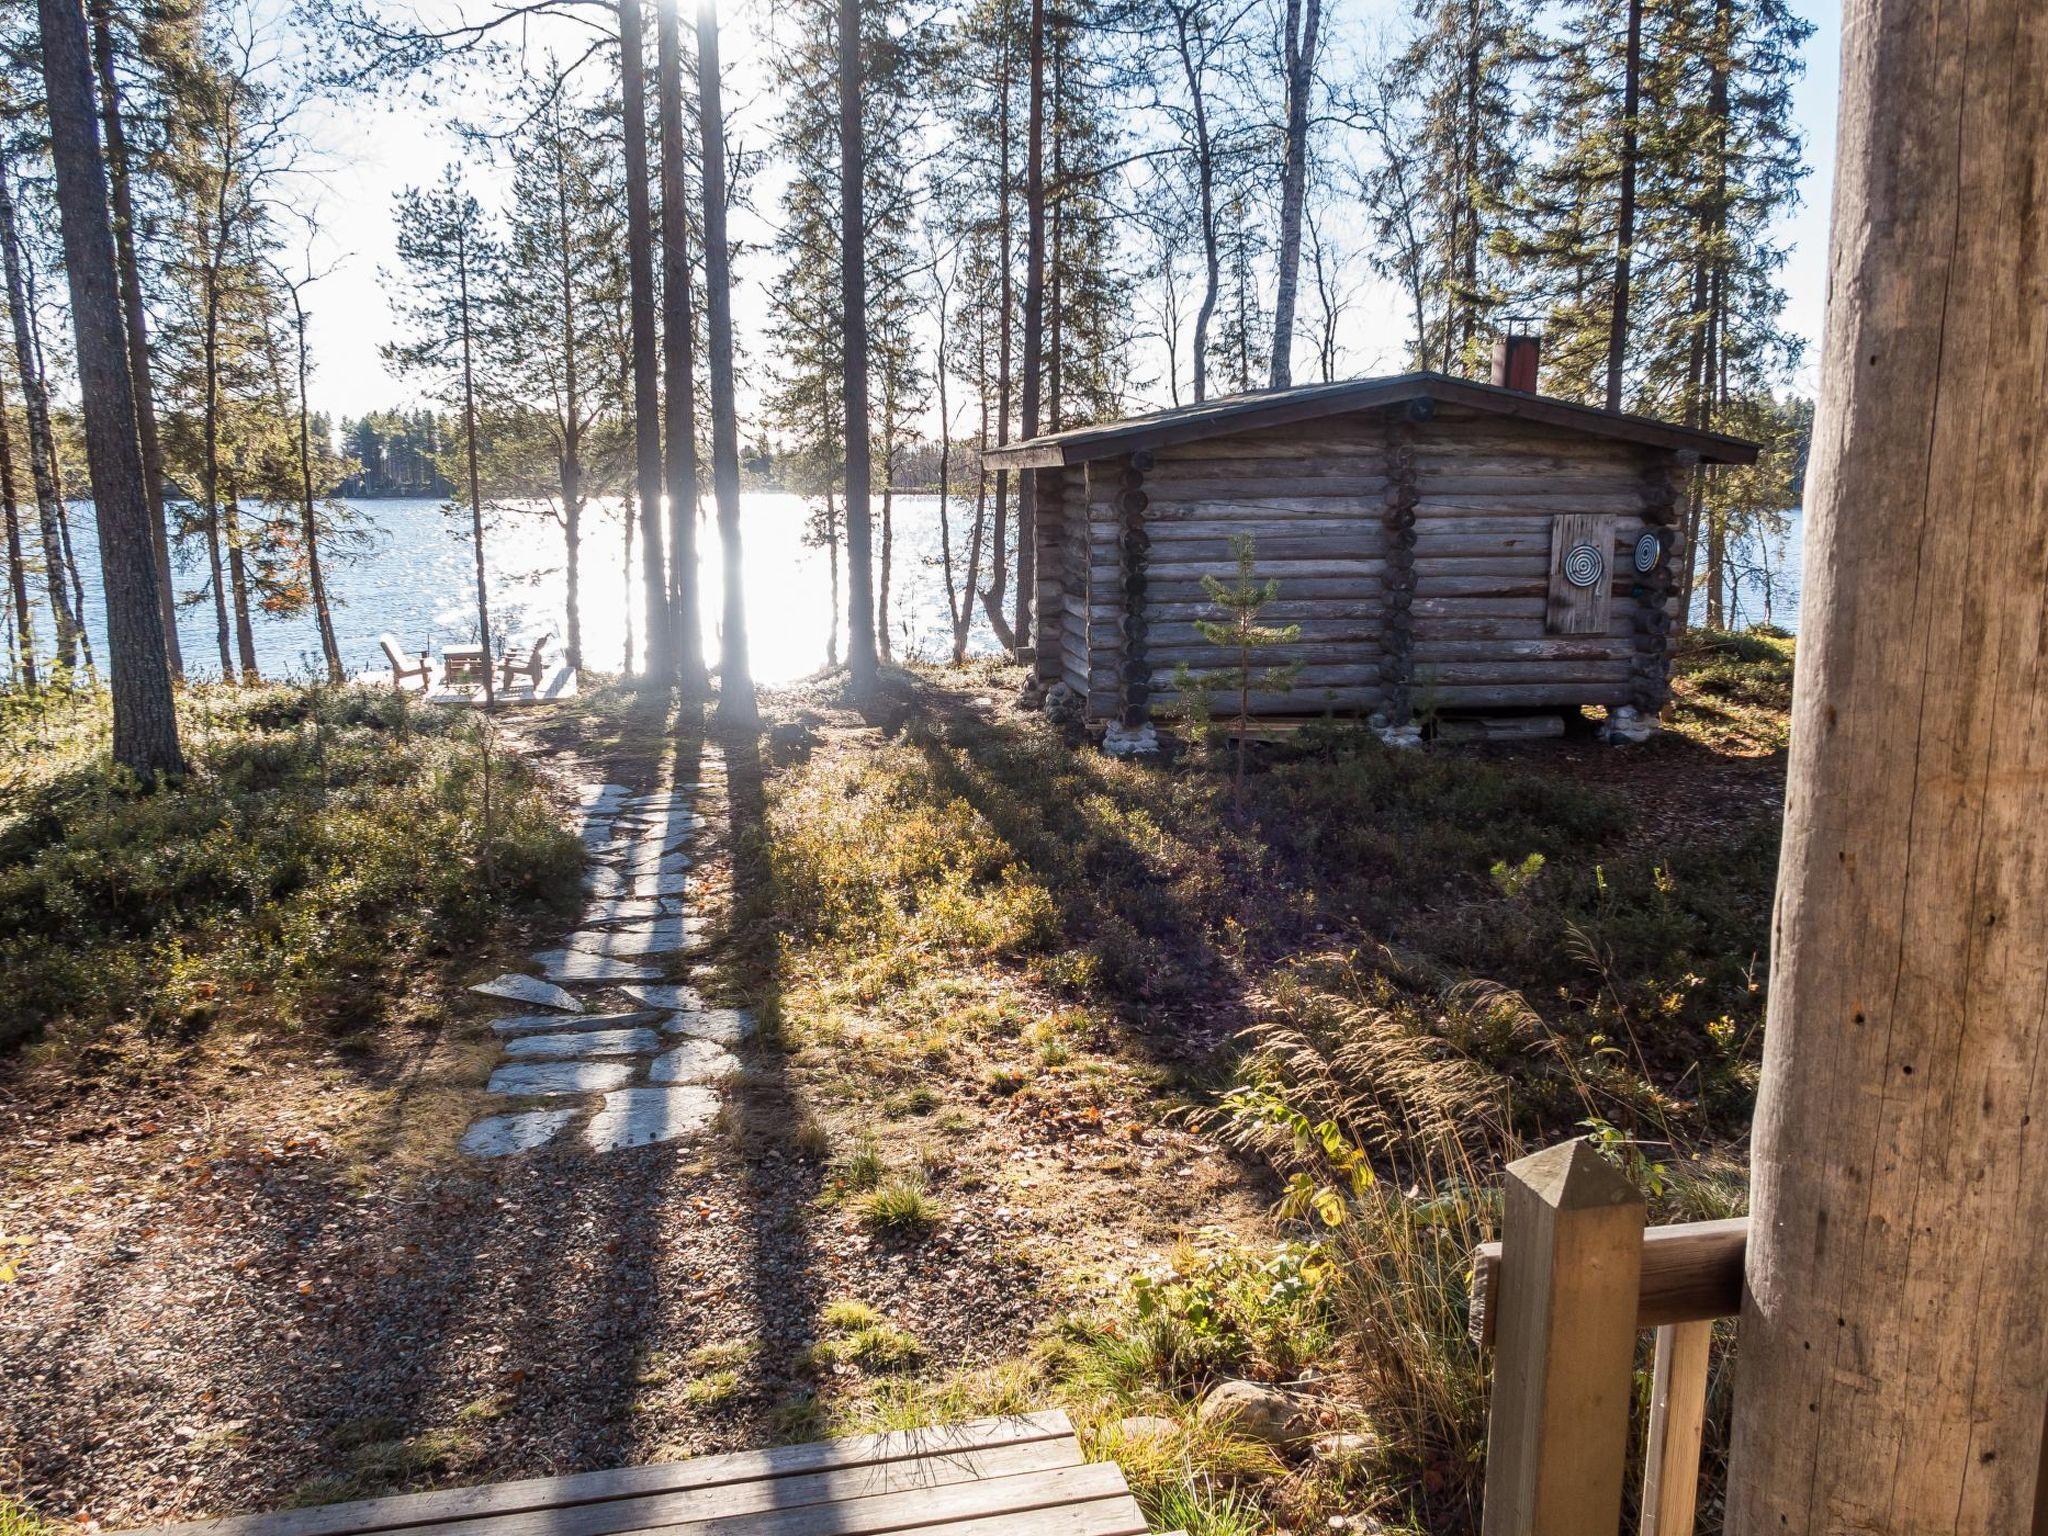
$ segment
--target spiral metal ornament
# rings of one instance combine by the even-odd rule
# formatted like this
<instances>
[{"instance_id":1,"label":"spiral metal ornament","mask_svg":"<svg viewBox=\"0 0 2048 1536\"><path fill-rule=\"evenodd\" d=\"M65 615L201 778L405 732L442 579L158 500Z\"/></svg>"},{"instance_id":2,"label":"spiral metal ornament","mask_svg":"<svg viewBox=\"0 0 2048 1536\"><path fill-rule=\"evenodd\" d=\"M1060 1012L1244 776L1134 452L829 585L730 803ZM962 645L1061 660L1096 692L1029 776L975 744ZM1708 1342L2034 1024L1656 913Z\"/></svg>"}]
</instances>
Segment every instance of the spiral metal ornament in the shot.
<instances>
[{"instance_id":1,"label":"spiral metal ornament","mask_svg":"<svg viewBox=\"0 0 2048 1536\"><path fill-rule=\"evenodd\" d=\"M1634 546L1633 559L1635 570L1641 574L1647 574L1653 570L1662 558L1663 550L1662 541L1656 533L1647 531L1640 535Z\"/></svg>"},{"instance_id":2,"label":"spiral metal ornament","mask_svg":"<svg viewBox=\"0 0 2048 1536\"><path fill-rule=\"evenodd\" d=\"M1581 543L1571 547L1564 556L1562 566L1564 576L1572 586L1583 589L1595 586L1604 576L1606 568L1605 558L1597 547L1589 543Z\"/></svg>"}]
</instances>

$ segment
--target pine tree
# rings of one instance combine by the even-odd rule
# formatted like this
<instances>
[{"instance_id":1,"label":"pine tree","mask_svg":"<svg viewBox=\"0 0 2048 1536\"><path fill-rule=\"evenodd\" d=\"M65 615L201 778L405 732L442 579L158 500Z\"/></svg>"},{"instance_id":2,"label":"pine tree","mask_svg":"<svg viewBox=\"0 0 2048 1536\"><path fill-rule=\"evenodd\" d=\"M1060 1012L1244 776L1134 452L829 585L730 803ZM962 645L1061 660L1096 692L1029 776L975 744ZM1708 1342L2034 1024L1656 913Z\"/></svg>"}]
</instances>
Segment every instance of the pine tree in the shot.
<instances>
[{"instance_id":1,"label":"pine tree","mask_svg":"<svg viewBox=\"0 0 2048 1536\"><path fill-rule=\"evenodd\" d=\"M1416 0L1417 33L1399 61L1398 87L1418 108L1413 142L1414 218L1426 266L1421 278L1425 305L1416 349L1424 367L1481 376L1490 369L1490 322L1509 297L1512 279L1496 242L1513 195L1520 152L1515 94L1528 55L1530 0Z\"/></svg>"},{"instance_id":2,"label":"pine tree","mask_svg":"<svg viewBox=\"0 0 2048 1536\"><path fill-rule=\"evenodd\" d=\"M1194 626L1203 639L1229 656L1228 666L1197 672L1183 664L1175 669L1175 685L1190 716L1199 723L1213 719L1215 697L1224 696L1235 706L1229 729L1234 736L1233 801L1241 811L1248 738L1252 728L1252 695L1290 692L1303 664L1297 661L1271 666L1256 665L1262 652L1296 643L1301 635L1299 624L1276 627L1260 624L1260 615L1279 595L1277 578L1258 578L1254 535L1232 534L1229 544L1238 572L1230 584L1208 574L1201 578L1204 591L1224 616L1220 619L1197 619Z\"/></svg>"},{"instance_id":3,"label":"pine tree","mask_svg":"<svg viewBox=\"0 0 2048 1536\"><path fill-rule=\"evenodd\" d=\"M411 337L386 346L385 357L404 373L426 376L460 412L463 454L475 573L475 596L486 706L494 703L494 662L488 598L480 460L481 393L476 375L487 298L499 285L502 253L486 226L483 209L466 187L457 168L450 165L438 186L401 192L397 206L397 252L408 280L394 306Z\"/></svg>"}]
</instances>

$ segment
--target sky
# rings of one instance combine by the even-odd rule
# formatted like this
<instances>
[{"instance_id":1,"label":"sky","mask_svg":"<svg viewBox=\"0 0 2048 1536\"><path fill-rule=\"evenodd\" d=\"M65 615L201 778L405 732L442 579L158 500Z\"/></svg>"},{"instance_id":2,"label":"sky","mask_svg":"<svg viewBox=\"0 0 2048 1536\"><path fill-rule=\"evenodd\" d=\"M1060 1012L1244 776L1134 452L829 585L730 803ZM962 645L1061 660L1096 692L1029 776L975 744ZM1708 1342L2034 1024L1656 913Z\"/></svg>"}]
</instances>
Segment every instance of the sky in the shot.
<instances>
[{"instance_id":1,"label":"sky","mask_svg":"<svg viewBox=\"0 0 2048 1536\"><path fill-rule=\"evenodd\" d=\"M444 164L464 156L437 110L414 100L384 100L324 108L308 132L324 163L313 265L327 274L309 291L314 406L339 417L407 403L415 391L391 376L378 349L395 334L385 282L394 266L392 205L399 190L437 179ZM1811 168L1800 206L1783 220L1779 234L1790 250L1783 278L1788 297L1787 326L1807 342L1807 357L1794 386L1814 390L1826 286L1827 213L1830 200L1839 68L1840 9L1835 0L1793 0L1792 8L1817 26L1806 48L1806 72L1795 88L1795 113ZM735 319L741 356L743 436L754 380L768 364L764 336L771 301L773 263L762 249L773 236L773 185L765 181L754 188L760 213L736 212L731 235L754 250L736 263ZM720 38L728 67L728 109L735 112L735 136L742 145L762 143L773 104L765 82L755 16L729 8ZM1347 318L1346 357L1361 372L1392 361L1405 331L1393 290L1375 280ZM1394 22L1405 9L1402 0L1351 0L1338 23L1360 33ZM494 172L476 172L480 195L490 201Z\"/></svg>"}]
</instances>

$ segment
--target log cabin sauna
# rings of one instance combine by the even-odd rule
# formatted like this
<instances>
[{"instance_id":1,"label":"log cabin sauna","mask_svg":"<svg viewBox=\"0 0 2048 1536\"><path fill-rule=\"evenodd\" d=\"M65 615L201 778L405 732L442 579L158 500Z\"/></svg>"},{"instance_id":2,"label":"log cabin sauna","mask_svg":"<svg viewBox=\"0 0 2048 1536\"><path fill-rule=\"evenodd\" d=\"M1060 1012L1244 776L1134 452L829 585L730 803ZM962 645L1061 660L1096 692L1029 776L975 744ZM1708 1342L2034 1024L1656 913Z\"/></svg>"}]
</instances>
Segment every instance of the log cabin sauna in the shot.
<instances>
[{"instance_id":1,"label":"log cabin sauna","mask_svg":"<svg viewBox=\"0 0 2048 1536\"><path fill-rule=\"evenodd\" d=\"M1153 718L1178 712L1175 667L1220 668L1229 659L1196 632L1195 619L1219 617L1200 578L1234 579L1233 534L1254 536L1257 575L1279 584L1261 623L1301 626L1298 644L1261 651L1260 664L1301 663L1292 691L1252 696L1253 713L1274 724L1327 715L1367 718L1389 741L1414 742L1427 724L1511 734L1554 734L1587 706L1604 707L1610 737L1639 741L1664 705L1677 605L1684 477L1693 465L1754 463L1756 444L1535 394L1535 338L1507 337L1496 348L1494 384L1426 372L1246 394L1032 439L988 452L987 463L1034 479L1039 630L1034 683L1051 709L1076 714L1115 751L1150 749Z\"/></svg>"}]
</instances>

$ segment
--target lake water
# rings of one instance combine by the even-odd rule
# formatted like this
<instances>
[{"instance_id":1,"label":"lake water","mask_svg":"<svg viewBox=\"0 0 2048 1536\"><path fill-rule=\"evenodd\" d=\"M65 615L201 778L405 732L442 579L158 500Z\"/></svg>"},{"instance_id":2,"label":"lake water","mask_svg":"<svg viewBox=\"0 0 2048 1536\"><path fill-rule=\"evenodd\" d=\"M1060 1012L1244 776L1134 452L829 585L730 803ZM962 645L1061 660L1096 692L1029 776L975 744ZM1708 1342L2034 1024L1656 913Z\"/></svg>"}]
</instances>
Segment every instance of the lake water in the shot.
<instances>
[{"instance_id":1,"label":"lake water","mask_svg":"<svg viewBox=\"0 0 2048 1536\"><path fill-rule=\"evenodd\" d=\"M377 638L388 629L412 652L476 639L468 520L432 500L365 500L348 503L370 535L365 555L329 569L337 636L350 673L384 664ZM807 502L781 493L750 493L742 501L747 599L755 676L765 684L785 683L813 672L826 662L833 609L828 552L804 544ZM543 515L506 512L487 531L486 547L494 636L501 645L565 631L563 545L558 525ZM943 657L950 649L950 627L938 562L937 497L897 498L891 638L898 656ZM586 519L582 587L586 666L603 672L621 669L629 614L639 634L639 575L623 569L624 540L615 507L599 506ZM1738 548L1734 620L1739 625L1770 621L1796 631L1800 596L1800 518L1794 513L1784 535ZM313 676L320 671L319 641L311 612L290 618L255 617L258 662L271 677ZM89 503L70 509L95 655L105 657L105 627L95 533ZM180 629L188 676L219 676L212 604L210 597L181 610ZM718 540L708 521L701 535L708 656L716 657ZM176 584L182 594L202 589L205 553L193 542ZM980 655L997 649L977 602L970 649ZM973 506L955 499L956 537Z\"/></svg>"},{"instance_id":2,"label":"lake water","mask_svg":"<svg viewBox=\"0 0 2048 1536\"><path fill-rule=\"evenodd\" d=\"M337 636L349 672L385 665L378 637L388 630L411 652L476 639L472 557L467 514L452 515L434 500L365 500L348 502L371 536L365 555L327 570ZM742 499L742 535L753 668L759 682L787 683L825 665L832 620L829 553L803 543L807 505L801 497L753 492ZM545 515L505 512L486 532L486 557L494 641L515 644L552 631L559 647L565 631L564 548L559 526ZM896 498L891 637L897 656L941 657L950 653L950 624L938 560L937 497ZM623 567L624 541L615 506L603 505L586 514L582 553L581 605L586 667L606 672L621 669L629 615L641 634L637 542L630 581ZM254 617L258 661L268 677L316 676L321 666L317 627L310 611L290 618ZM106 655L97 546L90 504L72 506L73 535L95 653ZM218 677L220 670L211 596L180 611L180 633L188 677ZM700 535L701 576L707 601L706 654L715 660L720 572L718 534L707 518ZM176 583L182 595L205 585L205 550L192 540ZM977 603L970 648L979 654L996 648ZM972 503L955 498L955 522L972 517ZM47 607L37 611L47 639Z\"/></svg>"}]
</instances>

